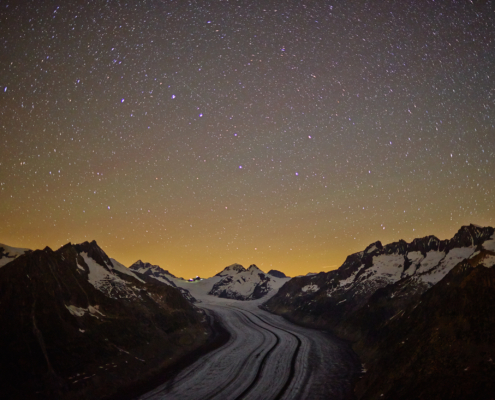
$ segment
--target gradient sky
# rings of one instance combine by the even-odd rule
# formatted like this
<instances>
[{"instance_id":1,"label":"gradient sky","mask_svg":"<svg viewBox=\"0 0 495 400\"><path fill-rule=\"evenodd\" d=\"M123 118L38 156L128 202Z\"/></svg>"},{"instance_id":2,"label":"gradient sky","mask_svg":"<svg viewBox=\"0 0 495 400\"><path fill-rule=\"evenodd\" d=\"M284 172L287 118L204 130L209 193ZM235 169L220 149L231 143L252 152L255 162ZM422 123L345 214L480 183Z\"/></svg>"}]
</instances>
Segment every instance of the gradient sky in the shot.
<instances>
[{"instance_id":1,"label":"gradient sky","mask_svg":"<svg viewBox=\"0 0 495 400\"><path fill-rule=\"evenodd\" d=\"M0 242L17 247L43 248L95 239L108 254L128 266L138 259L157 264L179 276L211 276L228 264L256 264L265 271L273 268L294 275L336 268L352 253L379 239L384 243L434 234L441 239L450 238L465 224L495 225L495 5L487 1L110 1L1 1L0 6Z\"/></svg>"}]
</instances>

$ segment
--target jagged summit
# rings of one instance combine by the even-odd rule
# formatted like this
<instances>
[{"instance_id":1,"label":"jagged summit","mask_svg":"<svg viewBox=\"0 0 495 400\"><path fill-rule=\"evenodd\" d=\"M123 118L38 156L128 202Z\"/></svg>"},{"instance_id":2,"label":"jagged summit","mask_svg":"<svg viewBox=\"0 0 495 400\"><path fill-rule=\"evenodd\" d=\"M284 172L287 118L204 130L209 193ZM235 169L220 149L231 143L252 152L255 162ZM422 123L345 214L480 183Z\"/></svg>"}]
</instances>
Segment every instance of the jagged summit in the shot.
<instances>
[{"instance_id":1,"label":"jagged summit","mask_svg":"<svg viewBox=\"0 0 495 400\"><path fill-rule=\"evenodd\" d=\"M146 262L141 261L143 260L138 260L128 268L131 269L137 272L144 273L146 273L147 270L151 270L167 274L171 277L176 278L173 274L157 265L153 265L153 264Z\"/></svg>"},{"instance_id":2,"label":"jagged summit","mask_svg":"<svg viewBox=\"0 0 495 400\"><path fill-rule=\"evenodd\" d=\"M365 248L364 253L371 253L377 250L381 250L383 247L382 243L379 241L375 241L377 242L372 243Z\"/></svg>"},{"instance_id":3,"label":"jagged summit","mask_svg":"<svg viewBox=\"0 0 495 400\"><path fill-rule=\"evenodd\" d=\"M96 261L98 263L102 265L106 265L108 267L112 267L112 263L110 259L107 255L99 246L95 240L90 242L86 241L80 244L73 245L79 253L85 253L89 257ZM67 245L71 245L70 243Z\"/></svg>"},{"instance_id":4,"label":"jagged summit","mask_svg":"<svg viewBox=\"0 0 495 400\"><path fill-rule=\"evenodd\" d=\"M241 265L236 263L229 266L215 276L221 279L214 284L208 294L223 298L227 298L239 300L252 300L260 298L277 289L290 278L280 278L266 274L254 264L251 264L247 270Z\"/></svg>"}]
</instances>

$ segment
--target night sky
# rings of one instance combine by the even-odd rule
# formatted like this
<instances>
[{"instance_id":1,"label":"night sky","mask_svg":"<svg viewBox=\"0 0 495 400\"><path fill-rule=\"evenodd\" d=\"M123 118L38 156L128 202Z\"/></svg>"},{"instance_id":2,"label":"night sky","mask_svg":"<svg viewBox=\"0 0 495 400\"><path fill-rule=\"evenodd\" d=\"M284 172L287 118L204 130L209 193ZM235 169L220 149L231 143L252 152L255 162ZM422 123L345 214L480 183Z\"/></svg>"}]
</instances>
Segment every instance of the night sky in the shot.
<instances>
[{"instance_id":1,"label":"night sky","mask_svg":"<svg viewBox=\"0 0 495 400\"><path fill-rule=\"evenodd\" d=\"M262 270L278 269L292 275L338 268L346 256L379 239L384 243L434 234L441 239L451 238L463 224L495 225L495 7L491 1L110 1L35 1L1 1L0 6L0 242L11 246L55 249L68 242L77 243L94 239L111 256L128 266L138 259L160 265L178 276L210 276L232 263L257 264Z\"/></svg>"}]
</instances>

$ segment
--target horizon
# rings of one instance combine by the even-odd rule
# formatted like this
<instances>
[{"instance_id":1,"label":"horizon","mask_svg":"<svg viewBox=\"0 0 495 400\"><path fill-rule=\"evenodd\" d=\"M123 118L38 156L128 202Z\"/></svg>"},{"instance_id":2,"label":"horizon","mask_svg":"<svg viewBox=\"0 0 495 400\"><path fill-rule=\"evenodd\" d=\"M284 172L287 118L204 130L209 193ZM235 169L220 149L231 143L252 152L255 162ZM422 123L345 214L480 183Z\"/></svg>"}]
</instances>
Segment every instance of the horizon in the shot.
<instances>
[{"instance_id":1,"label":"horizon","mask_svg":"<svg viewBox=\"0 0 495 400\"><path fill-rule=\"evenodd\" d=\"M415 239L430 236L434 236L441 240L447 240L452 239L457 232L463 227L473 225L480 228L493 227L492 225L482 225L471 222L469 223L460 225L450 236L444 237L438 235L434 233L430 233L413 237L408 240L401 238L390 241L384 241L379 239L371 241L359 249L346 255L339 264L328 265L319 267L315 266L310 266L303 270L296 267L295 269L272 266L266 266L266 263L249 262L247 263L239 262L239 260L222 264L218 262L212 266L202 269L207 273L197 273L198 270L191 266L179 270L180 267L170 266L170 263L165 263L155 262L143 255L139 256L132 261L125 260L99 241L100 240L88 238L80 241L69 241L57 246L51 246L47 244L42 246L27 246L22 244L16 245L0 240L0 243L11 247L20 248L28 248L31 250L41 250L48 247L54 251L69 243L74 244L96 241L97 245L106 253L108 257L112 258L119 262L128 268L133 264L138 261L158 266L163 269L168 271L175 276L186 279L197 276L207 279L214 276L229 266L236 264L240 265L247 269L252 263L265 273L273 269L284 273L289 277L301 276L311 273L327 272L338 269L344 262L347 256L363 251L370 245L378 241L385 245L398 242L404 239L407 243L411 243Z\"/></svg>"}]
</instances>

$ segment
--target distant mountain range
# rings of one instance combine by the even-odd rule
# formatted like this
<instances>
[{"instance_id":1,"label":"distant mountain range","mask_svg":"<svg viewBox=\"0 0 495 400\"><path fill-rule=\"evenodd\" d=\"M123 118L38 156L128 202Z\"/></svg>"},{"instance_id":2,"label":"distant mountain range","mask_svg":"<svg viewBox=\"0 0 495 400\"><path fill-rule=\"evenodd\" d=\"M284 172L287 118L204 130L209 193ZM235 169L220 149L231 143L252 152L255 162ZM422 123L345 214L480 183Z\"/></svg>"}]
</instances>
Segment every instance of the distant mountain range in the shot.
<instances>
[{"instance_id":1,"label":"distant mountain range","mask_svg":"<svg viewBox=\"0 0 495 400\"><path fill-rule=\"evenodd\" d=\"M281 271L272 270L266 274L253 264L246 270L241 264L233 264L224 268L221 272L210 278L203 279L192 282L185 281L184 279L175 277L174 275L158 266L143 262L140 260L130 266L130 270L139 274L144 277L154 279L177 288L182 291L183 295L192 302L196 301L187 288L192 288L197 289L198 285L201 286L202 291L210 295L222 298L241 300L253 300L261 298L265 296L269 293L273 293L289 280Z\"/></svg>"},{"instance_id":2,"label":"distant mountain range","mask_svg":"<svg viewBox=\"0 0 495 400\"><path fill-rule=\"evenodd\" d=\"M355 342L354 347L365 363L367 372L357 385L356 392L359 399L464 399L468 398L491 399L495 393L495 319L494 315L495 299L495 240L493 228L471 225L462 227L451 240L440 240L433 236L416 239L409 243L401 241L383 246L380 242L373 243L363 251L350 255L339 269L311 276L295 277L288 282L261 307L297 323L330 330L342 337Z\"/></svg>"}]
</instances>

